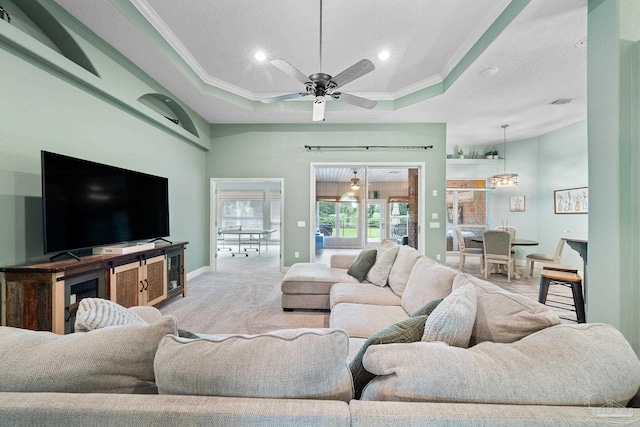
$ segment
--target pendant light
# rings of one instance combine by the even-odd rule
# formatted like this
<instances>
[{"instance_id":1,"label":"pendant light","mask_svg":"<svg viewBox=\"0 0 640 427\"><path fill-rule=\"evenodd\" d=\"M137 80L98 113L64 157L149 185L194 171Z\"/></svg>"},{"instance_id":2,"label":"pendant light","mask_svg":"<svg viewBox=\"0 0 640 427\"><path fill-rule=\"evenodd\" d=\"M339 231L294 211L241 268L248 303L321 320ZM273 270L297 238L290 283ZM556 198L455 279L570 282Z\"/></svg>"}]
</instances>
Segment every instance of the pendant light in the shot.
<instances>
[{"instance_id":1,"label":"pendant light","mask_svg":"<svg viewBox=\"0 0 640 427\"><path fill-rule=\"evenodd\" d=\"M360 181L358 177L357 179L357 171L353 171L354 177L349 181L351 182L350 187L352 190L356 191L360 189Z\"/></svg>"},{"instance_id":2,"label":"pendant light","mask_svg":"<svg viewBox=\"0 0 640 427\"><path fill-rule=\"evenodd\" d=\"M492 187L505 187L514 186L518 185L519 181L519 175L512 173L506 173L506 130L509 125L507 124L502 125L504 135L503 148L503 173L492 176L491 179Z\"/></svg>"}]
</instances>

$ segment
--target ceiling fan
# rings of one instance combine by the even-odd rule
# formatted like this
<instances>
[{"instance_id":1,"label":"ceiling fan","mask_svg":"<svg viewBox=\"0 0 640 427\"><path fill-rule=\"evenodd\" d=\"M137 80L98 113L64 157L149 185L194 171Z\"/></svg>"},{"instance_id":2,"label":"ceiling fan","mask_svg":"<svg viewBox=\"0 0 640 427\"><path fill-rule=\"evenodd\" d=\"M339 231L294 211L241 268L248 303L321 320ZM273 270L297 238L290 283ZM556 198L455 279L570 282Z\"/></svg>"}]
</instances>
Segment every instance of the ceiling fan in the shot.
<instances>
[{"instance_id":1,"label":"ceiling fan","mask_svg":"<svg viewBox=\"0 0 640 427\"><path fill-rule=\"evenodd\" d=\"M291 99L300 98L311 95L315 96L312 119L314 121L324 121L324 116L326 96L334 100L344 102L356 106L369 109L374 108L378 102L342 92L336 90L348 83L374 70L376 66L369 60L364 58L335 76L320 72L307 76L283 59L272 59L270 63L292 77L305 85L305 91L263 99L262 102L268 104ZM320 69L322 69L322 0L320 0L320 42L319 47Z\"/></svg>"}]
</instances>

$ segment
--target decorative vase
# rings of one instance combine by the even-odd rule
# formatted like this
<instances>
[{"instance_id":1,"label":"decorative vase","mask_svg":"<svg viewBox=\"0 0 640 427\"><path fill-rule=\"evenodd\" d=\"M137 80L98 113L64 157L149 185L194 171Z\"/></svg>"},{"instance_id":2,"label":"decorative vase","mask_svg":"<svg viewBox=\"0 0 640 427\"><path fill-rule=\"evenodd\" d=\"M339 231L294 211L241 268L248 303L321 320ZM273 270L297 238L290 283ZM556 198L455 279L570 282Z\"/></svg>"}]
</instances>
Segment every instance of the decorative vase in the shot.
<instances>
[{"instance_id":1,"label":"decorative vase","mask_svg":"<svg viewBox=\"0 0 640 427\"><path fill-rule=\"evenodd\" d=\"M460 159L464 159L464 154L460 154L459 157Z\"/></svg>"}]
</instances>

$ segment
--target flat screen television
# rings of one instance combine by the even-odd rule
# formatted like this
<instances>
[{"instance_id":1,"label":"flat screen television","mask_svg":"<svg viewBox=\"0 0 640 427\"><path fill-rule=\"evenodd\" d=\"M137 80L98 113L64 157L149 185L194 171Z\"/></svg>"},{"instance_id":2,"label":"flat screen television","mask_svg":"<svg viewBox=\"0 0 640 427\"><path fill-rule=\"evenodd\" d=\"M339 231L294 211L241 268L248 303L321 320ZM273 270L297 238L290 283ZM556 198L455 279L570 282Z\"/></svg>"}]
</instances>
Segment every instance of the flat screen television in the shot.
<instances>
[{"instance_id":1,"label":"flat screen television","mask_svg":"<svg viewBox=\"0 0 640 427\"><path fill-rule=\"evenodd\" d=\"M168 179L161 177L106 165L48 152L42 150L42 197L45 253L62 252L89 248L97 246L154 239L169 236Z\"/></svg>"}]
</instances>

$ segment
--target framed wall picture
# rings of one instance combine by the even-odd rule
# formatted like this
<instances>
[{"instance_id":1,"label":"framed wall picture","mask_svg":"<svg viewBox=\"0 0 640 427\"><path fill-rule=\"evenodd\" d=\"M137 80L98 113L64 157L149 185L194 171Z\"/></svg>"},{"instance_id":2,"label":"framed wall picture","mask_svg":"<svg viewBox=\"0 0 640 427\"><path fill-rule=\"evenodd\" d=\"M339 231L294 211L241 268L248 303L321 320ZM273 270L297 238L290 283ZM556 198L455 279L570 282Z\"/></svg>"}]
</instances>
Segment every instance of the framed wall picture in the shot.
<instances>
[{"instance_id":1,"label":"framed wall picture","mask_svg":"<svg viewBox=\"0 0 640 427\"><path fill-rule=\"evenodd\" d=\"M524 195L521 195L517 196L510 196L510 211L513 212L524 212L525 210L525 197Z\"/></svg>"},{"instance_id":2,"label":"framed wall picture","mask_svg":"<svg viewBox=\"0 0 640 427\"><path fill-rule=\"evenodd\" d=\"M588 187L577 188L558 190L554 190L554 210L555 214L584 214L588 213Z\"/></svg>"}]
</instances>

